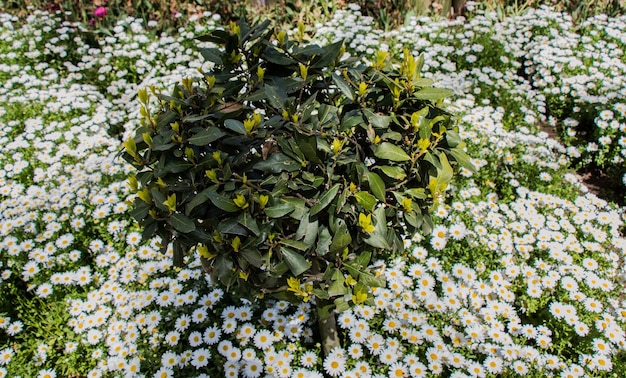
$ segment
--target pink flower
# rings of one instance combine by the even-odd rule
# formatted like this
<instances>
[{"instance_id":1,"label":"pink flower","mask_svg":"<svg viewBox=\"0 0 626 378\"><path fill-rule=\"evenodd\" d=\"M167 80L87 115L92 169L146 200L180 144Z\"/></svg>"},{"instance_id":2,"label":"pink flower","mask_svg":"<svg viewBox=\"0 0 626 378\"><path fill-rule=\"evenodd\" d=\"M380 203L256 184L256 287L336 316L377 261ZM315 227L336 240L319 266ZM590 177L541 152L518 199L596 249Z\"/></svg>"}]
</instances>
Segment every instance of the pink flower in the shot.
<instances>
[{"instance_id":1,"label":"pink flower","mask_svg":"<svg viewBox=\"0 0 626 378\"><path fill-rule=\"evenodd\" d=\"M102 18L106 16L107 12L107 8L102 6L98 6L94 11L94 15L99 18Z\"/></svg>"}]
</instances>

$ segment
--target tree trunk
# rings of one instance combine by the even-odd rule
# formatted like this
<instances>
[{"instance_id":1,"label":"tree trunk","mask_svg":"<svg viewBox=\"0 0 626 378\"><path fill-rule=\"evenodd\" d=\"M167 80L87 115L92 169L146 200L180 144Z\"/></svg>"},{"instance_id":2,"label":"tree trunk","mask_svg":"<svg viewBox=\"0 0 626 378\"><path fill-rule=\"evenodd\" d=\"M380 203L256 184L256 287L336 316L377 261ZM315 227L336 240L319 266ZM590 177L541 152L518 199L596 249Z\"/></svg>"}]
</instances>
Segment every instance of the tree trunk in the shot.
<instances>
[{"instance_id":1,"label":"tree trunk","mask_svg":"<svg viewBox=\"0 0 626 378\"><path fill-rule=\"evenodd\" d=\"M318 322L318 326L324 355L327 356L333 348L341 346L339 340L336 321L335 313L334 309L328 310L330 303L323 300L318 300L316 307L317 308Z\"/></svg>"},{"instance_id":2,"label":"tree trunk","mask_svg":"<svg viewBox=\"0 0 626 378\"><path fill-rule=\"evenodd\" d=\"M440 15L443 17L448 17L450 16L451 6L451 0L444 0L442 1L441 2L441 6Z\"/></svg>"},{"instance_id":3,"label":"tree trunk","mask_svg":"<svg viewBox=\"0 0 626 378\"><path fill-rule=\"evenodd\" d=\"M460 15L463 8L466 2L466 0L452 0L452 10L453 14L457 16Z\"/></svg>"}]
</instances>

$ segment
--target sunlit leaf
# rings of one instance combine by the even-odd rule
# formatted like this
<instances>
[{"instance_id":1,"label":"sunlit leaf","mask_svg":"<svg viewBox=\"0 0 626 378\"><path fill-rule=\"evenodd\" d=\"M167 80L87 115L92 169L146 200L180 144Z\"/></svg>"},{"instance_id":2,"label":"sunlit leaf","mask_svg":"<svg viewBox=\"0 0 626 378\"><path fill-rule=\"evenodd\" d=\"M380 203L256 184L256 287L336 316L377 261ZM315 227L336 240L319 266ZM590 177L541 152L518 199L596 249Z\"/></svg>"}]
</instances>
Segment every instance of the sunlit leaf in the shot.
<instances>
[{"instance_id":1,"label":"sunlit leaf","mask_svg":"<svg viewBox=\"0 0 626 378\"><path fill-rule=\"evenodd\" d=\"M386 200L386 189L385 185L383 181L377 173L371 172L367 172L366 175L370 189L375 197L379 200L385 202Z\"/></svg>"},{"instance_id":2,"label":"sunlit leaf","mask_svg":"<svg viewBox=\"0 0 626 378\"><path fill-rule=\"evenodd\" d=\"M377 202L376 198L368 192L362 191L355 194L355 198L356 198L358 204L362 206L365 210L372 211L374 208Z\"/></svg>"},{"instance_id":3,"label":"sunlit leaf","mask_svg":"<svg viewBox=\"0 0 626 378\"><path fill-rule=\"evenodd\" d=\"M425 100L432 100L434 101L451 96L454 93L450 90L441 88L436 88L428 87L422 89L414 94L413 96L418 99Z\"/></svg>"},{"instance_id":4,"label":"sunlit leaf","mask_svg":"<svg viewBox=\"0 0 626 378\"><path fill-rule=\"evenodd\" d=\"M384 142L377 146L374 153L376 157L393 161L400 162L410 160L410 156L400 147L395 145L388 142Z\"/></svg>"}]
</instances>

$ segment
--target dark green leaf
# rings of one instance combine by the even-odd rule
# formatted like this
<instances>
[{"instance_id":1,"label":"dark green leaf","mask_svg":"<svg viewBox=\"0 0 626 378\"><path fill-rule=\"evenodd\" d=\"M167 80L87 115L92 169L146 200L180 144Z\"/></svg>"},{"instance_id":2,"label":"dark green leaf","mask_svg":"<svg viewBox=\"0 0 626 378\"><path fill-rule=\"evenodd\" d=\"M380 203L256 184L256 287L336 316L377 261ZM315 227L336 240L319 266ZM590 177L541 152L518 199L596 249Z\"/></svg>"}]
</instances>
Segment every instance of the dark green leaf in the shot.
<instances>
[{"instance_id":1,"label":"dark green leaf","mask_svg":"<svg viewBox=\"0 0 626 378\"><path fill-rule=\"evenodd\" d=\"M308 216L308 209L305 203L304 199L291 197L283 198L283 202L293 205L294 211L289 215L294 219L301 220L304 216Z\"/></svg>"},{"instance_id":2,"label":"dark green leaf","mask_svg":"<svg viewBox=\"0 0 626 378\"><path fill-rule=\"evenodd\" d=\"M401 133L393 131L389 131L391 132L385 132L381 137L381 139L386 140L391 140L397 142L398 142L402 141L403 137Z\"/></svg>"},{"instance_id":3,"label":"dark green leaf","mask_svg":"<svg viewBox=\"0 0 626 378\"><path fill-rule=\"evenodd\" d=\"M271 20L267 19L262 22L263 23L258 24L251 28L246 32L241 35L242 41L251 41L256 39L260 37L265 32L272 32L268 28L271 24Z\"/></svg>"},{"instance_id":4,"label":"dark green leaf","mask_svg":"<svg viewBox=\"0 0 626 378\"><path fill-rule=\"evenodd\" d=\"M245 249L240 252L241 256L251 265L257 268L261 267L263 265L264 261L262 256L258 250L254 249Z\"/></svg>"},{"instance_id":5,"label":"dark green leaf","mask_svg":"<svg viewBox=\"0 0 626 378\"><path fill-rule=\"evenodd\" d=\"M228 285L232 284L234 277L234 273L233 269L234 265L233 261L229 258L224 256L218 256L214 264L217 274L220 280L223 284Z\"/></svg>"},{"instance_id":6,"label":"dark green leaf","mask_svg":"<svg viewBox=\"0 0 626 378\"><path fill-rule=\"evenodd\" d=\"M371 109L363 109L363 113L372 126L376 128L384 129L388 128L392 118L390 116L386 116L374 113Z\"/></svg>"},{"instance_id":7,"label":"dark green leaf","mask_svg":"<svg viewBox=\"0 0 626 378\"><path fill-rule=\"evenodd\" d=\"M406 175L405 171L401 168L397 166L380 166L379 168L382 170L384 174L393 179L398 180L403 180L406 176Z\"/></svg>"},{"instance_id":8,"label":"dark green leaf","mask_svg":"<svg viewBox=\"0 0 626 378\"><path fill-rule=\"evenodd\" d=\"M318 230L319 224L318 220L310 222L308 215L302 217L296 233L295 240L301 240L305 243L310 246L314 243L317 237Z\"/></svg>"},{"instance_id":9,"label":"dark green leaf","mask_svg":"<svg viewBox=\"0 0 626 378\"><path fill-rule=\"evenodd\" d=\"M335 316L336 305L334 304L329 304L327 305L323 305L317 306L317 314L320 319L326 319L330 317L331 316ZM333 301L337 303L337 300Z\"/></svg>"},{"instance_id":10,"label":"dark green leaf","mask_svg":"<svg viewBox=\"0 0 626 378\"><path fill-rule=\"evenodd\" d=\"M407 213L406 211L404 214L404 218L408 224L415 228L419 227L422 223L422 219L421 214L419 215L413 211Z\"/></svg>"},{"instance_id":11,"label":"dark green leaf","mask_svg":"<svg viewBox=\"0 0 626 378\"><path fill-rule=\"evenodd\" d=\"M178 116L175 112L170 110L164 113L160 113L157 117L157 129L162 129L169 126L172 123L176 120Z\"/></svg>"},{"instance_id":12,"label":"dark green leaf","mask_svg":"<svg viewBox=\"0 0 626 378\"><path fill-rule=\"evenodd\" d=\"M295 52L295 54L300 56L297 58L303 58L308 60L307 58L317 55L321 55L324 51L319 45L311 44L312 45L307 45L301 48L298 48Z\"/></svg>"},{"instance_id":13,"label":"dark green leaf","mask_svg":"<svg viewBox=\"0 0 626 378\"><path fill-rule=\"evenodd\" d=\"M228 119L224 121L224 127L231 130L236 132L236 133L244 135L247 133L245 128L242 122L238 120L232 119Z\"/></svg>"},{"instance_id":14,"label":"dark green leaf","mask_svg":"<svg viewBox=\"0 0 626 378\"><path fill-rule=\"evenodd\" d=\"M351 87L342 77L335 73L333 73L332 76L333 81L344 95L349 99L354 102L355 96L354 92Z\"/></svg>"},{"instance_id":15,"label":"dark green leaf","mask_svg":"<svg viewBox=\"0 0 626 378\"><path fill-rule=\"evenodd\" d=\"M183 160L170 160L164 164L164 172L166 173L170 172L171 173L178 173L186 171L193 167L193 164L187 162Z\"/></svg>"},{"instance_id":16,"label":"dark green leaf","mask_svg":"<svg viewBox=\"0 0 626 378\"><path fill-rule=\"evenodd\" d=\"M291 239L284 239L279 242L284 245L295 249L303 252L307 250L310 246L309 244L299 241Z\"/></svg>"},{"instance_id":17,"label":"dark green leaf","mask_svg":"<svg viewBox=\"0 0 626 378\"><path fill-rule=\"evenodd\" d=\"M186 205L185 214L189 215L194 208L204 203L209 200L208 196L206 195L211 191L216 191L213 189L205 189L205 190L201 192L194 196L193 197L191 201Z\"/></svg>"},{"instance_id":18,"label":"dark green leaf","mask_svg":"<svg viewBox=\"0 0 626 378\"><path fill-rule=\"evenodd\" d=\"M344 117L341 123L341 129L342 131L346 131L351 129L356 126L364 123L364 121L361 115L357 115L352 115Z\"/></svg>"},{"instance_id":19,"label":"dark green leaf","mask_svg":"<svg viewBox=\"0 0 626 378\"><path fill-rule=\"evenodd\" d=\"M267 60L267 61L275 64L279 66L284 71L288 71L288 67L297 63L296 61L283 53L276 50L276 48L272 46L268 46L268 49L266 49L264 56Z\"/></svg>"},{"instance_id":20,"label":"dark green leaf","mask_svg":"<svg viewBox=\"0 0 626 378\"><path fill-rule=\"evenodd\" d=\"M267 99L271 106L276 109L283 109L287 96L283 89L272 85L265 85L264 87Z\"/></svg>"},{"instance_id":21,"label":"dark green leaf","mask_svg":"<svg viewBox=\"0 0 626 378\"><path fill-rule=\"evenodd\" d=\"M323 299L329 299L330 297L327 291L321 290L323 289L318 289L314 287L312 290L312 293L317 297Z\"/></svg>"},{"instance_id":22,"label":"dark green leaf","mask_svg":"<svg viewBox=\"0 0 626 378\"><path fill-rule=\"evenodd\" d=\"M150 190L150 193L157 207L158 208L164 211L169 212L169 208L163 203L167 200L166 199L165 195L161 193L158 189L155 188Z\"/></svg>"},{"instance_id":23,"label":"dark green leaf","mask_svg":"<svg viewBox=\"0 0 626 378\"><path fill-rule=\"evenodd\" d=\"M318 256L322 256L326 255L329 251L329 249L331 242L331 237L330 233L327 228L322 226L320 231L319 234L319 238L316 249L316 252Z\"/></svg>"},{"instance_id":24,"label":"dark green leaf","mask_svg":"<svg viewBox=\"0 0 626 378\"><path fill-rule=\"evenodd\" d=\"M260 161L254 165L254 168L260 170L264 172L274 173L278 173L282 171L293 172L301 169L302 165L296 161L290 158L286 155L282 153L278 152L273 152L267 160Z\"/></svg>"},{"instance_id":25,"label":"dark green leaf","mask_svg":"<svg viewBox=\"0 0 626 378\"><path fill-rule=\"evenodd\" d=\"M204 146L209 144L228 134L226 134L217 127L212 126L197 133L188 139L188 142L193 145L200 146Z\"/></svg>"},{"instance_id":26,"label":"dark green leaf","mask_svg":"<svg viewBox=\"0 0 626 378\"><path fill-rule=\"evenodd\" d=\"M336 196L340 188L341 184L337 183L322 195L317 203L311 207L310 214L312 216L318 213L329 205Z\"/></svg>"},{"instance_id":27,"label":"dark green leaf","mask_svg":"<svg viewBox=\"0 0 626 378\"><path fill-rule=\"evenodd\" d=\"M284 260L277 264L272 268L271 275L274 277L281 277L285 275L289 270L289 268Z\"/></svg>"},{"instance_id":28,"label":"dark green leaf","mask_svg":"<svg viewBox=\"0 0 626 378\"><path fill-rule=\"evenodd\" d=\"M339 119L337 114L338 112L338 107L322 104L318 108L318 118L320 123L325 126L330 125L334 125L339 123Z\"/></svg>"},{"instance_id":29,"label":"dark green leaf","mask_svg":"<svg viewBox=\"0 0 626 378\"><path fill-rule=\"evenodd\" d=\"M236 212L241 209L230 199L224 196L220 195L216 191L211 191L206 194L209 199L213 204L215 206L224 211L229 212Z\"/></svg>"},{"instance_id":30,"label":"dark green leaf","mask_svg":"<svg viewBox=\"0 0 626 378\"><path fill-rule=\"evenodd\" d=\"M311 68L323 69L333 62L338 58L343 46L343 41L341 41L325 46L322 51L317 58L313 59L311 64Z\"/></svg>"},{"instance_id":31,"label":"dark green leaf","mask_svg":"<svg viewBox=\"0 0 626 378\"><path fill-rule=\"evenodd\" d=\"M378 207L380 208L375 209L372 215L375 222L375 228L374 232L370 234L368 238L364 239L366 243L374 247L388 250L391 247L387 241L387 234L388 230L387 226L387 222L385 214L385 209L382 207Z\"/></svg>"},{"instance_id":32,"label":"dark green leaf","mask_svg":"<svg viewBox=\"0 0 626 378\"><path fill-rule=\"evenodd\" d=\"M193 232L196 228L194 221L184 215L180 213L174 213L170 218L170 223L174 229L180 232L185 233Z\"/></svg>"},{"instance_id":33,"label":"dark green leaf","mask_svg":"<svg viewBox=\"0 0 626 378\"><path fill-rule=\"evenodd\" d=\"M423 159L428 162L432 164L437 170L441 170L442 168L442 166L440 162L434 155L427 151L423 156Z\"/></svg>"},{"instance_id":34,"label":"dark green leaf","mask_svg":"<svg viewBox=\"0 0 626 378\"><path fill-rule=\"evenodd\" d=\"M293 211L296 207L292 204L288 203L282 203L277 205L269 207L266 207L264 211L267 216L271 218L280 218L288 214Z\"/></svg>"},{"instance_id":35,"label":"dark green leaf","mask_svg":"<svg viewBox=\"0 0 626 378\"><path fill-rule=\"evenodd\" d=\"M141 225L144 227L144 228L142 232L142 240L148 240L154 237L158 229L159 224L154 219L150 218L151 219L148 219L146 223Z\"/></svg>"},{"instance_id":36,"label":"dark green leaf","mask_svg":"<svg viewBox=\"0 0 626 378\"><path fill-rule=\"evenodd\" d=\"M280 137L276 137L276 142L279 146L279 150L286 155L300 164L305 160L304 155L294 140L295 139L288 139Z\"/></svg>"},{"instance_id":37,"label":"dark green leaf","mask_svg":"<svg viewBox=\"0 0 626 378\"><path fill-rule=\"evenodd\" d=\"M224 234L230 234L243 236L247 236L249 233L247 229L239 224L235 219L231 218L227 220L219 223L216 228L219 233Z\"/></svg>"},{"instance_id":38,"label":"dark green leaf","mask_svg":"<svg viewBox=\"0 0 626 378\"><path fill-rule=\"evenodd\" d=\"M243 226L249 230L256 236L260 235L260 231L259 227L257 223L251 215L246 211L244 211L237 219L238 223Z\"/></svg>"},{"instance_id":39,"label":"dark green leaf","mask_svg":"<svg viewBox=\"0 0 626 378\"><path fill-rule=\"evenodd\" d=\"M281 252L284 258L287 265L294 276L297 276L303 273L309 269L311 264L305 258L305 257L298 253L285 247L281 247Z\"/></svg>"},{"instance_id":40,"label":"dark green leaf","mask_svg":"<svg viewBox=\"0 0 626 378\"><path fill-rule=\"evenodd\" d=\"M299 137L299 134L296 135L296 140L300 149L304 155L307 160L314 163L320 163L321 161L317 154L317 143L315 137Z\"/></svg>"},{"instance_id":41,"label":"dark green leaf","mask_svg":"<svg viewBox=\"0 0 626 378\"><path fill-rule=\"evenodd\" d=\"M212 42L221 45L225 44L231 36L230 33L222 29L217 29L219 30L215 30L208 34L201 36L197 37L198 40L206 42Z\"/></svg>"},{"instance_id":42,"label":"dark green leaf","mask_svg":"<svg viewBox=\"0 0 626 378\"><path fill-rule=\"evenodd\" d=\"M134 209L130 211L131 216L137 221L140 221L146 218L150 209L150 205L147 204L137 197L137 198L134 203L135 208Z\"/></svg>"},{"instance_id":43,"label":"dark green leaf","mask_svg":"<svg viewBox=\"0 0 626 378\"><path fill-rule=\"evenodd\" d=\"M330 247L330 252L334 254L342 253L345 248L348 247L352 240L350 233L349 233L345 224L342 224L337 230L332 239Z\"/></svg>"},{"instance_id":44,"label":"dark green leaf","mask_svg":"<svg viewBox=\"0 0 626 378\"><path fill-rule=\"evenodd\" d=\"M173 135L173 130L168 136L159 134L153 137L153 145L152 150L155 151L166 151L171 149L177 145L171 141L171 135Z\"/></svg>"},{"instance_id":45,"label":"dark green leaf","mask_svg":"<svg viewBox=\"0 0 626 378\"><path fill-rule=\"evenodd\" d=\"M188 123L192 123L203 120L212 116L214 115L212 114L205 114L203 115L191 115L185 116L182 120L183 122Z\"/></svg>"},{"instance_id":46,"label":"dark green leaf","mask_svg":"<svg viewBox=\"0 0 626 378\"><path fill-rule=\"evenodd\" d=\"M386 211L384 207L380 207L376 209L375 209L373 213L373 217L375 221L375 229L374 233L378 233L384 236L386 236L388 230L386 216Z\"/></svg>"},{"instance_id":47,"label":"dark green leaf","mask_svg":"<svg viewBox=\"0 0 626 378\"><path fill-rule=\"evenodd\" d=\"M385 185L383 181L377 173L371 172L366 172L366 175L370 189L373 195L381 201L386 202L386 189Z\"/></svg>"},{"instance_id":48,"label":"dark green leaf","mask_svg":"<svg viewBox=\"0 0 626 378\"><path fill-rule=\"evenodd\" d=\"M344 262L344 264L343 266L353 278L358 278L361 272L360 272L359 268L355 263L351 262Z\"/></svg>"}]
</instances>

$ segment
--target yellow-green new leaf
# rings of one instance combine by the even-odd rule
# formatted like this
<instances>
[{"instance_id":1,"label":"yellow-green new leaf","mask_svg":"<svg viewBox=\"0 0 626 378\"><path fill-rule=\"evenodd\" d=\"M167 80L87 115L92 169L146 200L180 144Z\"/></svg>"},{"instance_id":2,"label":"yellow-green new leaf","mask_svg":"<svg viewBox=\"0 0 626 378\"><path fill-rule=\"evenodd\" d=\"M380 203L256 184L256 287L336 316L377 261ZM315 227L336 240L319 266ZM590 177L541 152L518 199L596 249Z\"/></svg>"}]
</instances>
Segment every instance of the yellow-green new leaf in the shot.
<instances>
[{"instance_id":1,"label":"yellow-green new leaf","mask_svg":"<svg viewBox=\"0 0 626 378\"><path fill-rule=\"evenodd\" d=\"M166 201L164 201L164 203L171 212L177 211L176 210L176 194L174 193L168 197Z\"/></svg>"},{"instance_id":2,"label":"yellow-green new leaf","mask_svg":"<svg viewBox=\"0 0 626 378\"><path fill-rule=\"evenodd\" d=\"M355 198L356 198L358 204L362 206L365 210L369 211L373 210L377 202L376 198L371 194L368 192L362 191L355 194Z\"/></svg>"},{"instance_id":3,"label":"yellow-green new leaf","mask_svg":"<svg viewBox=\"0 0 626 378\"><path fill-rule=\"evenodd\" d=\"M133 157L136 157L137 155L137 149L135 141L133 138L130 138L123 143L124 147L129 154Z\"/></svg>"},{"instance_id":4,"label":"yellow-green new leaf","mask_svg":"<svg viewBox=\"0 0 626 378\"><path fill-rule=\"evenodd\" d=\"M241 244L241 239L237 236L232 240L231 245L232 247L235 252L239 252L239 251Z\"/></svg>"},{"instance_id":5,"label":"yellow-green new leaf","mask_svg":"<svg viewBox=\"0 0 626 378\"><path fill-rule=\"evenodd\" d=\"M374 232L375 228L373 224L372 223L371 214L365 215L366 214L360 212L358 222L359 220L359 225L362 229L364 232L368 234Z\"/></svg>"}]
</instances>

